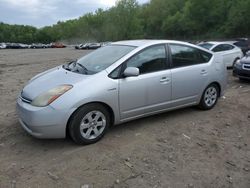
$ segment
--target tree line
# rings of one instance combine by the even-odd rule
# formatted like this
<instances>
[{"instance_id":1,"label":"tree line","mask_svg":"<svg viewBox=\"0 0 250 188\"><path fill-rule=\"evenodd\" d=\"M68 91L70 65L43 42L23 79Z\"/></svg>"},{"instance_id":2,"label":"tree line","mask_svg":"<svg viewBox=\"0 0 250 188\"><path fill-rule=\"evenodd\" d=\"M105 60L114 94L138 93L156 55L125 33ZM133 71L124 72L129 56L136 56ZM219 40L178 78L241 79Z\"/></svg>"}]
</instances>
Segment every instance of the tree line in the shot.
<instances>
[{"instance_id":1,"label":"tree line","mask_svg":"<svg viewBox=\"0 0 250 188\"><path fill-rule=\"evenodd\" d=\"M216 38L229 38L250 36L250 0L160 0L152 0L148 3L141 5L135 0L118 0L115 6L105 10L99 9L94 13L89 13L82 16L77 19L65 21L60 21L56 24L52 26L47 26L39 29L31 26L17 25L11 25L0 22L0 42L9 42L32 43L36 42L47 43L55 41L65 41L71 43L75 43L85 41L113 41L131 39L151 38L158 39L167 39L194 40Z\"/></svg>"}]
</instances>

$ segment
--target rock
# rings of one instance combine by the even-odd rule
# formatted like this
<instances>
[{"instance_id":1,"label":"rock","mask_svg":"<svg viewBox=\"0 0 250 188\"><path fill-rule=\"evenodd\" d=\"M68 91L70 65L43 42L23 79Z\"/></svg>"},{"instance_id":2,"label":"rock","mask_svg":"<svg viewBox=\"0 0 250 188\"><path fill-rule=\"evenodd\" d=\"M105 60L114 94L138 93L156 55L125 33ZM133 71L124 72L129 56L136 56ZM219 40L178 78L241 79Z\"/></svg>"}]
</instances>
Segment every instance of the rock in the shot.
<instances>
[{"instance_id":1,"label":"rock","mask_svg":"<svg viewBox=\"0 0 250 188\"><path fill-rule=\"evenodd\" d=\"M168 161L172 163L175 163L175 161L172 155L169 155L168 157Z\"/></svg>"},{"instance_id":2,"label":"rock","mask_svg":"<svg viewBox=\"0 0 250 188\"><path fill-rule=\"evenodd\" d=\"M249 171L249 169L245 167L242 169L247 172Z\"/></svg>"},{"instance_id":3,"label":"rock","mask_svg":"<svg viewBox=\"0 0 250 188\"><path fill-rule=\"evenodd\" d=\"M11 188L16 188L16 180L12 180L11 183Z\"/></svg>"},{"instance_id":4,"label":"rock","mask_svg":"<svg viewBox=\"0 0 250 188\"><path fill-rule=\"evenodd\" d=\"M228 127L232 125L229 123L224 124Z\"/></svg>"},{"instance_id":5,"label":"rock","mask_svg":"<svg viewBox=\"0 0 250 188\"><path fill-rule=\"evenodd\" d=\"M148 159L147 158L143 158L143 162L148 163Z\"/></svg>"},{"instance_id":6,"label":"rock","mask_svg":"<svg viewBox=\"0 0 250 188\"><path fill-rule=\"evenodd\" d=\"M193 184L189 184L188 183L187 188L194 188L194 185Z\"/></svg>"},{"instance_id":7,"label":"rock","mask_svg":"<svg viewBox=\"0 0 250 188\"><path fill-rule=\"evenodd\" d=\"M227 175L228 179L228 182L232 184L233 182L233 178L229 175Z\"/></svg>"},{"instance_id":8,"label":"rock","mask_svg":"<svg viewBox=\"0 0 250 188\"><path fill-rule=\"evenodd\" d=\"M167 140L166 140L162 138L157 138L156 140L161 143L167 143Z\"/></svg>"},{"instance_id":9,"label":"rock","mask_svg":"<svg viewBox=\"0 0 250 188\"><path fill-rule=\"evenodd\" d=\"M91 188L94 187L88 184L85 184L80 187L82 188Z\"/></svg>"},{"instance_id":10,"label":"rock","mask_svg":"<svg viewBox=\"0 0 250 188\"><path fill-rule=\"evenodd\" d=\"M54 180L58 180L60 178L58 176L50 172L48 172L49 177Z\"/></svg>"},{"instance_id":11,"label":"rock","mask_svg":"<svg viewBox=\"0 0 250 188\"><path fill-rule=\"evenodd\" d=\"M133 169L133 166L130 162L126 161L125 160L125 165L132 169Z\"/></svg>"},{"instance_id":12,"label":"rock","mask_svg":"<svg viewBox=\"0 0 250 188\"><path fill-rule=\"evenodd\" d=\"M118 179L116 179L115 183L118 184L120 183L120 180Z\"/></svg>"},{"instance_id":13,"label":"rock","mask_svg":"<svg viewBox=\"0 0 250 188\"><path fill-rule=\"evenodd\" d=\"M130 158L129 157L124 160L126 161L130 161Z\"/></svg>"},{"instance_id":14,"label":"rock","mask_svg":"<svg viewBox=\"0 0 250 188\"><path fill-rule=\"evenodd\" d=\"M4 143L0 143L0 147L4 147L6 145Z\"/></svg>"},{"instance_id":15,"label":"rock","mask_svg":"<svg viewBox=\"0 0 250 188\"><path fill-rule=\"evenodd\" d=\"M235 167L237 165L235 164L234 163L230 161L226 161L226 163L230 165Z\"/></svg>"},{"instance_id":16,"label":"rock","mask_svg":"<svg viewBox=\"0 0 250 188\"><path fill-rule=\"evenodd\" d=\"M191 138L183 133L182 135L186 138L188 139L192 139Z\"/></svg>"},{"instance_id":17,"label":"rock","mask_svg":"<svg viewBox=\"0 0 250 188\"><path fill-rule=\"evenodd\" d=\"M136 137L141 135L141 133L136 133L135 135Z\"/></svg>"},{"instance_id":18,"label":"rock","mask_svg":"<svg viewBox=\"0 0 250 188\"><path fill-rule=\"evenodd\" d=\"M248 115L248 118L250 118L250 115Z\"/></svg>"},{"instance_id":19,"label":"rock","mask_svg":"<svg viewBox=\"0 0 250 188\"><path fill-rule=\"evenodd\" d=\"M138 177L137 176L137 175L133 173L129 176L132 178Z\"/></svg>"},{"instance_id":20,"label":"rock","mask_svg":"<svg viewBox=\"0 0 250 188\"><path fill-rule=\"evenodd\" d=\"M203 147L205 144L197 142L197 146L198 145L201 147Z\"/></svg>"}]
</instances>

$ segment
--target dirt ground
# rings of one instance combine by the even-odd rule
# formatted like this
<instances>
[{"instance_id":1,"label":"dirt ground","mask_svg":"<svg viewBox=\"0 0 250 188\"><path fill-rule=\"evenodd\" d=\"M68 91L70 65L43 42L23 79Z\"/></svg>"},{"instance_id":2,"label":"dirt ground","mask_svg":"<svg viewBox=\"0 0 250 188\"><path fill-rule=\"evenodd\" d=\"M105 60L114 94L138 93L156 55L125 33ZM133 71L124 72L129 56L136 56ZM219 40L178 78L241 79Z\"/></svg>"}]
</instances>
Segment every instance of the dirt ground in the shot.
<instances>
[{"instance_id":1,"label":"dirt ground","mask_svg":"<svg viewBox=\"0 0 250 188\"><path fill-rule=\"evenodd\" d=\"M23 188L34 187L38 188L59 187L82 188L128 187L177 188L250 188L250 82L241 82L231 76L232 70L228 70L229 83L225 97L221 98L215 108L209 111L202 111L194 107L174 111L141 119L113 127L101 141L93 145L83 146L77 146L70 139L54 140L41 140L33 138L26 133L19 124L15 110L15 101L22 88L29 79L38 73L82 56L87 52L68 48L66 49L50 49L0 50L0 188L17 187Z\"/></svg>"}]
</instances>

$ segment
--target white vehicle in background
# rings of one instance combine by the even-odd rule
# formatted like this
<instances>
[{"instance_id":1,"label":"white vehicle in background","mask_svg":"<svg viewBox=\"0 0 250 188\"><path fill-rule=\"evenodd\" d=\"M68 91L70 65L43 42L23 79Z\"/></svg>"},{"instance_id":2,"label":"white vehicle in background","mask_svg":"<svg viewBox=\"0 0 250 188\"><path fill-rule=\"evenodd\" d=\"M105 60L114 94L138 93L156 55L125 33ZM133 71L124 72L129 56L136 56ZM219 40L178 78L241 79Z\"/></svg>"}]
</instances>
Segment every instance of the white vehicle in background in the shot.
<instances>
[{"instance_id":1,"label":"white vehicle in background","mask_svg":"<svg viewBox=\"0 0 250 188\"><path fill-rule=\"evenodd\" d=\"M229 43L230 42L202 42L204 43L199 43L198 46L202 47L214 52L214 53L221 54L223 57L223 61L227 67L233 67L237 60L241 59L243 56L242 50L238 47Z\"/></svg>"},{"instance_id":2,"label":"white vehicle in background","mask_svg":"<svg viewBox=\"0 0 250 188\"><path fill-rule=\"evenodd\" d=\"M6 44L4 43L0 43L0 49L5 49L6 48Z\"/></svg>"}]
</instances>

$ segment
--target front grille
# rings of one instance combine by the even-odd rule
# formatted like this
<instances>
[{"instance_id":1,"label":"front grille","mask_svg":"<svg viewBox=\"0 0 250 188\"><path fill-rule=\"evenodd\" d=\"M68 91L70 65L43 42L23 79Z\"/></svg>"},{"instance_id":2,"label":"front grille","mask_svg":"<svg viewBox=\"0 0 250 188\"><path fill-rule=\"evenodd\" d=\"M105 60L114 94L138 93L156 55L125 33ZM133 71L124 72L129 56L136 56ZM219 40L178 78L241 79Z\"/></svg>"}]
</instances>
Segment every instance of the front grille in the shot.
<instances>
[{"instance_id":1,"label":"front grille","mask_svg":"<svg viewBox=\"0 0 250 188\"><path fill-rule=\"evenodd\" d=\"M28 103L30 104L32 101L21 96L20 97L20 98L23 102Z\"/></svg>"},{"instance_id":2,"label":"front grille","mask_svg":"<svg viewBox=\"0 0 250 188\"><path fill-rule=\"evenodd\" d=\"M244 63L242 68L245 70L250 70L250 64L248 64Z\"/></svg>"}]
</instances>

